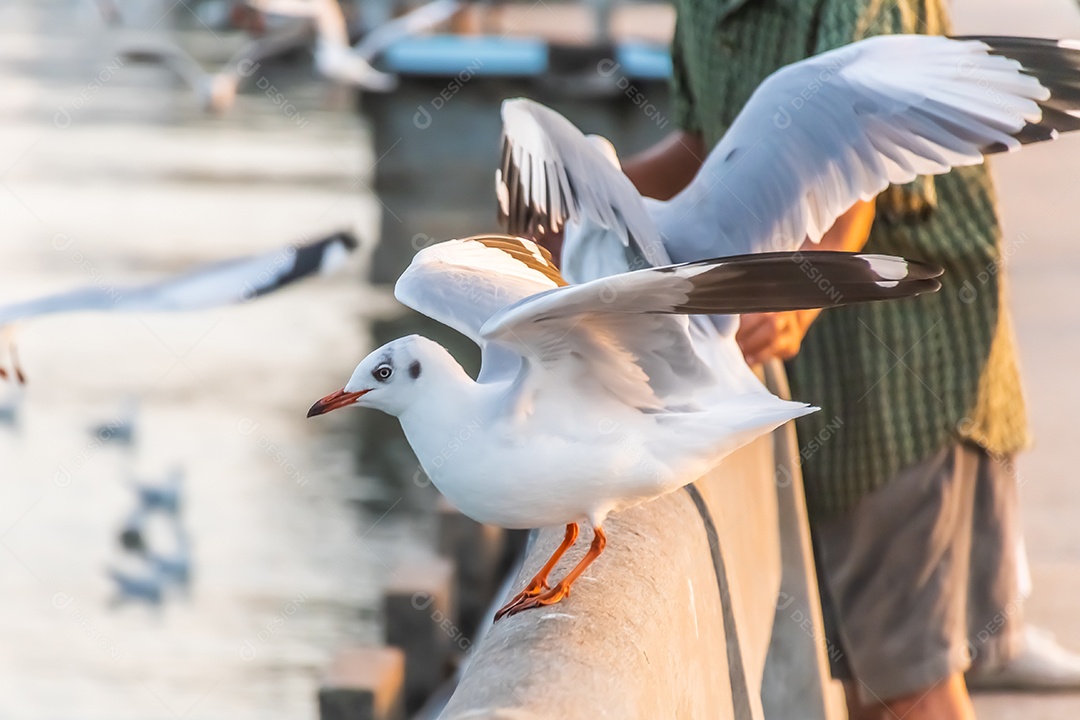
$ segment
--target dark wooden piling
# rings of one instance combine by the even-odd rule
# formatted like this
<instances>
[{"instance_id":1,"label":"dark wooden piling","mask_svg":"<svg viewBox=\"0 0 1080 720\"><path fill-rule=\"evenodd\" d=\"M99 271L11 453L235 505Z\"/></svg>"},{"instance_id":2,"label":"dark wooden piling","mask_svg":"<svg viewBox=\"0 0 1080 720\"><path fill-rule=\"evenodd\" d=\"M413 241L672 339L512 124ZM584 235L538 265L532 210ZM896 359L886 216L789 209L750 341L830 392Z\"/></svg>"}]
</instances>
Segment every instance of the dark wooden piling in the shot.
<instances>
[{"instance_id":1,"label":"dark wooden piling","mask_svg":"<svg viewBox=\"0 0 1080 720\"><path fill-rule=\"evenodd\" d=\"M410 712L419 707L451 672L451 661L462 645L468 647L468 640L461 631L456 621L456 601L453 590L453 564L442 558L433 556L420 560L414 560L397 567L384 595L386 644L401 648L405 654L405 685L406 707Z\"/></svg>"},{"instance_id":2,"label":"dark wooden piling","mask_svg":"<svg viewBox=\"0 0 1080 720\"><path fill-rule=\"evenodd\" d=\"M320 686L318 698L320 720L405 720L404 685L405 659L404 652L392 647L353 648L343 651L336 656Z\"/></svg>"},{"instance_id":3,"label":"dark wooden piling","mask_svg":"<svg viewBox=\"0 0 1080 720\"><path fill-rule=\"evenodd\" d=\"M458 623L465 635L471 637L481 620L498 586L506 533L502 528L477 523L452 507L445 499L440 497L438 509L438 552L453 564L453 581L458 604Z\"/></svg>"}]
</instances>

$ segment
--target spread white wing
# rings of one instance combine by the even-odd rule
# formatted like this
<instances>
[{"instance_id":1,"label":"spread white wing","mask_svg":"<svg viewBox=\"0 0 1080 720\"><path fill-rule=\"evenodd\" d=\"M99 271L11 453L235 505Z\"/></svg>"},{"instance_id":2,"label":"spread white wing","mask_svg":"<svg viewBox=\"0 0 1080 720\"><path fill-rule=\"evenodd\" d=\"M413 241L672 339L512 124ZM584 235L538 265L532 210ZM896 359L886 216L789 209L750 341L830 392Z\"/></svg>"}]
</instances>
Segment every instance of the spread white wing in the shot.
<instances>
[{"instance_id":1,"label":"spread white wing","mask_svg":"<svg viewBox=\"0 0 1080 720\"><path fill-rule=\"evenodd\" d=\"M878 36L793 64L776 72L760 85L689 187L667 204L658 205L655 217L674 260L796 248L808 237L815 242L855 201L871 199L889 184L903 184L921 175L943 174L953 167L983 163L984 154L1019 149L1022 144L1053 139L1058 133L1080 128L1080 45L1066 41L997 37L960 39L913 35Z\"/></svg>"},{"instance_id":2,"label":"spread white wing","mask_svg":"<svg viewBox=\"0 0 1080 720\"><path fill-rule=\"evenodd\" d=\"M545 370L558 370L561 363L576 357L598 384L633 406L658 407L696 384L712 382L712 374L694 351L685 317L670 315L627 315L605 323L583 306L584 312L570 312L558 323L545 323L542 328L505 326L493 337L484 329L503 312L530 298L544 298L548 293L568 289L547 251L531 241L507 236L479 236L474 238L448 241L422 250L395 284L395 295L402 303L461 332L483 348L480 382L506 380ZM628 344L624 335L633 325L633 341Z\"/></svg>"},{"instance_id":3,"label":"spread white wing","mask_svg":"<svg viewBox=\"0 0 1080 720\"><path fill-rule=\"evenodd\" d=\"M482 347L484 366L495 361L501 370L517 372L519 379L550 373L582 373L623 402L640 408L660 409L689 402L717 380L693 347L686 315L736 313L832 306L856 302L900 298L936 290L939 269L893 257L839 253L813 253L813 259L790 253L761 254L640 270L573 286L565 285L543 250L529 240L497 236L451 241L422 250L399 280L394 292L403 303L466 334ZM510 379L485 369L480 378ZM508 351L517 357L517 363L507 362Z\"/></svg>"},{"instance_id":4,"label":"spread white wing","mask_svg":"<svg viewBox=\"0 0 1080 720\"><path fill-rule=\"evenodd\" d=\"M343 232L303 245L289 246L267 253L212 263L155 282L137 286L97 285L0 306L0 326L47 314L81 312L161 312L197 310L248 301L276 291L312 275L329 273L339 269L358 244L352 233Z\"/></svg>"},{"instance_id":5,"label":"spread white wing","mask_svg":"<svg viewBox=\"0 0 1080 720\"><path fill-rule=\"evenodd\" d=\"M891 183L906 183L921 175L945 173L953 167L982 163L984 155L1014 149L1080 128L1080 43L1011 37L955 38L901 35L874 37L785 67L763 81L688 188L669 202L644 201L600 149L557 112L523 99L504 102L504 149L497 179L501 218L515 232L539 237L538 227L557 230L571 223L562 265L575 281L597 277L617 265L625 248L640 244L647 264L660 265L667 261L651 244L661 236L668 255L677 262L735 254L796 249L808 237L815 242L856 200L869 200Z\"/></svg>"}]
</instances>

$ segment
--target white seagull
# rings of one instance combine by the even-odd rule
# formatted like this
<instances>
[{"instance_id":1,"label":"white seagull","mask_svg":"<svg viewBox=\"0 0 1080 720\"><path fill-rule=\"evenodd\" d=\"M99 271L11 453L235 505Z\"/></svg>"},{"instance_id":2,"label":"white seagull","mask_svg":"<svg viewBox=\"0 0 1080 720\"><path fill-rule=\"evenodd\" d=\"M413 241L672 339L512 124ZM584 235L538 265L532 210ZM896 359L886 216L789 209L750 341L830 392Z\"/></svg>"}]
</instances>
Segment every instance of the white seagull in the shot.
<instances>
[{"instance_id":1,"label":"white seagull","mask_svg":"<svg viewBox=\"0 0 1080 720\"><path fill-rule=\"evenodd\" d=\"M0 339L6 337L16 378L21 385L25 380L15 349L12 324L47 314L81 312L166 312L191 311L250 301L283 288L310 276L331 274L342 268L351 252L359 246L352 232L338 232L316 241L288 246L269 252L211 263L149 284L126 286L103 283L61 293L0 306ZM0 378L7 378L7 372L0 366Z\"/></svg>"},{"instance_id":2,"label":"white seagull","mask_svg":"<svg viewBox=\"0 0 1080 720\"><path fill-rule=\"evenodd\" d=\"M816 242L855 201L871 199L888 186L982 162L986 154L1019 149L1023 144L1048 140L1080 126L1080 42L1008 37L948 37L892 34L868 39L784 67L761 83L691 183L667 203L641 197L620 169L612 146L601 137L586 136L560 114L527 99L507 100L503 105L503 156L495 177L501 222L506 232L541 240L550 233L564 230L561 270L574 283L637 268L725 255L798 249L806 238Z\"/></svg>"},{"instance_id":3,"label":"white seagull","mask_svg":"<svg viewBox=\"0 0 1080 720\"><path fill-rule=\"evenodd\" d=\"M117 47L117 55L129 61L141 63L157 63L169 69L195 93L200 109L206 112L221 115L231 110L241 85L259 70L260 62L310 44L313 33L312 24L302 21L292 21L273 28L264 36L253 40L242 47L217 71L209 72L189 53L172 39L142 35L137 38L123 41Z\"/></svg>"},{"instance_id":4,"label":"white seagull","mask_svg":"<svg viewBox=\"0 0 1080 720\"><path fill-rule=\"evenodd\" d=\"M396 75L383 72L372 67L371 62L388 47L400 39L426 31L450 19L461 7L461 0L434 0L377 27L354 46L350 46L346 21L338 0L250 0L249 4L263 12L285 16L310 18L317 26L314 53L316 67L321 74L335 82L373 92L389 92L397 87L398 79Z\"/></svg>"},{"instance_id":5,"label":"white seagull","mask_svg":"<svg viewBox=\"0 0 1080 720\"><path fill-rule=\"evenodd\" d=\"M427 31L450 19L461 7L460 0L434 0L375 28L351 48L345 19L337 0L250 0L247 4L257 11L281 17L285 22L273 24L267 34L244 45L217 71L209 72L193 57L173 40L141 33L138 37L122 41L116 49L117 55L132 62L158 63L166 67L194 91L201 110L221 115L231 109L241 85L256 73L264 60L313 44L316 69L325 77L341 84L374 92L389 92L397 87L397 76L379 71L370 65L372 61L397 40ZM112 3L101 3L102 12L105 17L122 19Z\"/></svg>"},{"instance_id":6,"label":"white seagull","mask_svg":"<svg viewBox=\"0 0 1080 720\"><path fill-rule=\"evenodd\" d=\"M502 609L497 617L560 601L574 581L605 548L604 517L675 490L699 478L727 454L756 437L816 408L768 394L743 363L741 369L714 364L713 343L699 348L685 315L800 309L906 297L937 290L939 269L889 256L823 252L793 263L791 253L769 253L645 269L578 285L567 285L545 250L528 240L506 236L480 236L441 243L420 251L395 285L395 296L406 305L465 334L482 348L482 368L475 382L442 346L417 335L400 338L374 351L358 365L345 387L313 404L308 417L349 406L371 407L398 417L409 442L430 479L457 508L477 521L514 529L566 525L565 542L524 590ZM595 534L586 558L552 588L547 575L578 536L578 522L589 522Z\"/></svg>"}]
</instances>

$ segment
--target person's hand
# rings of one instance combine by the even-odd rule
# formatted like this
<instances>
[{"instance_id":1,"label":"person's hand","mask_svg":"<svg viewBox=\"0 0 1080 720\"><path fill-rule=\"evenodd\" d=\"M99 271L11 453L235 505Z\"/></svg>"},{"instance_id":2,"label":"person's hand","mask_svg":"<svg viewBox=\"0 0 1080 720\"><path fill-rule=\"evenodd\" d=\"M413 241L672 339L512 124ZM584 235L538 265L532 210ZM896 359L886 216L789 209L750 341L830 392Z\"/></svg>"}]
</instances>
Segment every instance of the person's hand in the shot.
<instances>
[{"instance_id":1,"label":"person's hand","mask_svg":"<svg viewBox=\"0 0 1080 720\"><path fill-rule=\"evenodd\" d=\"M753 365L765 362L773 358L788 359L795 356L800 348L802 340L811 324L820 312L818 309L783 312L746 314L741 316L739 329L736 336L736 340L748 364Z\"/></svg>"}]
</instances>

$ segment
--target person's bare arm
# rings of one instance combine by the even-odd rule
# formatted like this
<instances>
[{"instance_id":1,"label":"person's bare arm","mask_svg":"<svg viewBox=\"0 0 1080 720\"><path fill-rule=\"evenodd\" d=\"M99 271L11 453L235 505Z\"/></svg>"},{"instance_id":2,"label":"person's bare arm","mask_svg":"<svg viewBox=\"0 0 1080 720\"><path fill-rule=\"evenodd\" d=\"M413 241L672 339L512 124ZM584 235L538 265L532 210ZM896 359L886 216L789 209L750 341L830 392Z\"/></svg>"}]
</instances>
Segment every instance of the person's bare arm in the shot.
<instances>
[{"instance_id":1,"label":"person's bare arm","mask_svg":"<svg viewBox=\"0 0 1080 720\"><path fill-rule=\"evenodd\" d=\"M626 160L623 164L623 170L633 183L641 195L662 200L668 200L689 184L701 166L707 154L704 141L700 134L680 130L671 134L656 144Z\"/></svg>"},{"instance_id":2,"label":"person's bare arm","mask_svg":"<svg viewBox=\"0 0 1080 720\"><path fill-rule=\"evenodd\" d=\"M827 250L851 252L857 252L863 249L868 239L875 216L875 200L859 201L838 218L817 244L807 241L803 243L802 250L810 251L815 250Z\"/></svg>"},{"instance_id":3,"label":"person's bare arm","mask_svg":"<svg viewBox=\"0 0 1080 720\"><path fill-rule=\"evenodd\" d=\"M748 363L752 365L764 362L772 358L788 359L797 354L808 328L820 313L818 309L785 312L742 315L736 339ZM834 224L823 236L819 243L804 242L802 251L829 250L853 252L861 250L865 245L875 216L875 206L872 200L858 202L836 220Z\"/></svg>"}]
</instances>

